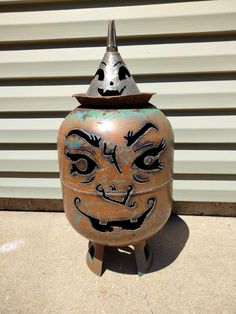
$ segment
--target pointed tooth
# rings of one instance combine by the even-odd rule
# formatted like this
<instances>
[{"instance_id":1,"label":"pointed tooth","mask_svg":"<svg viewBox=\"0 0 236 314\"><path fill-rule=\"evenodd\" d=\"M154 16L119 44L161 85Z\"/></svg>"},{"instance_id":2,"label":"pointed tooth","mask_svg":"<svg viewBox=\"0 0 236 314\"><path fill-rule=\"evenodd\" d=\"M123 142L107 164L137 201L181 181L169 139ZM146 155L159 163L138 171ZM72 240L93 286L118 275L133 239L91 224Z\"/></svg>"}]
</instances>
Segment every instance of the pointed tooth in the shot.
<instances>
[{"instance_id":1,"label":"pointed tooth","mask_svg":"<svg viewBox=\"0 0 236 314\"><path fill-rule=\"evenodd\" d=\"M137 218L135 217L131 217L130 222L132 223L136 223L137 222Z\"/></svg>"},{"instance_id":2,"label":"pointed tooth","mask_svg":"<svg viewBox=\"0 0 236 314\"><path fill-rule=\"evenodd\" d=\"M100 220L99 223L101 225L105 225L103 226L107 225L107 221L104 221Z\"/></svg>"}]
</instances>

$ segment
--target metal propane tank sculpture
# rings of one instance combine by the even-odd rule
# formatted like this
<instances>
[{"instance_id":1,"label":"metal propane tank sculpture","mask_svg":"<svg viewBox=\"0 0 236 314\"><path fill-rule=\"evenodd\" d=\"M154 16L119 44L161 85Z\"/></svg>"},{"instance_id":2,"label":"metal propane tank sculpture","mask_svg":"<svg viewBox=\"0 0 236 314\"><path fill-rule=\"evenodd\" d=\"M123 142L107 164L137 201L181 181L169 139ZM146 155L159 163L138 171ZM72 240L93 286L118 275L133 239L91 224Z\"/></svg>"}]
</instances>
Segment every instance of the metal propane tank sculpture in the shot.
<instances>
[{"instance_id":1,"label":"metal propane tank sculpture","mask_svg":"<svg viewBox=\"0 0 236 314\"><path fill-rule=\"evenodd\" d=\"M114 21L110 21L108 29L107 50L86 94L78 94L74 95L81 105L73 110L65 119L60 128L58 136L58 152L65 213L70 223L78 232L89 240L89 246L87 256L87 264L92 271L101 276L102 270L104 246L113 246L120 247L133 244L139 276L146 272L151 262L151 252L147 244L146 240L154 235L166 222L171 212L172 205L173 147L174 142L172 128L165 115L148 101L154 93L140 93L133 78L128 70L117 49Z\"/></svg>"}]
</instances>

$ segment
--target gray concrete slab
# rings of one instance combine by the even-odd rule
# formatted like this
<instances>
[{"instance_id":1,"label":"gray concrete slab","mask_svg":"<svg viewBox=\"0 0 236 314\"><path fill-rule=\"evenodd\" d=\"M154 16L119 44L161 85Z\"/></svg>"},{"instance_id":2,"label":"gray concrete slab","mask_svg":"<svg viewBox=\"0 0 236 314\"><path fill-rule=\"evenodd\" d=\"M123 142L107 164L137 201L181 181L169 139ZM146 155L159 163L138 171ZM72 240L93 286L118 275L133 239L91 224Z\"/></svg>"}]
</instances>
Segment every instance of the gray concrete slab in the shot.
<instances>
[{"instance_id":1,"label":"gray concrete slab","mask_svg":"<svg viewBox=\"0 0 236 314\"><path fill-rule=\"evenodd\" d=\"M235 271L236 249L236 220L232 218L185 216L172 216L166 226L149 242L155 255L152 267L148 273L141 277L136 276L134 255L130 249L125 249L123 253L113 248L106 249L105 260L107 269L101 278L94 275L87 267L85 261L87 246L87 241L74 231L67 221L63 213L54 213L6 212L2 211L0 217L0 313L61 313L65 314L84 313L182 313L236 313L236 276Z\"/></svg>"}]
</instances>

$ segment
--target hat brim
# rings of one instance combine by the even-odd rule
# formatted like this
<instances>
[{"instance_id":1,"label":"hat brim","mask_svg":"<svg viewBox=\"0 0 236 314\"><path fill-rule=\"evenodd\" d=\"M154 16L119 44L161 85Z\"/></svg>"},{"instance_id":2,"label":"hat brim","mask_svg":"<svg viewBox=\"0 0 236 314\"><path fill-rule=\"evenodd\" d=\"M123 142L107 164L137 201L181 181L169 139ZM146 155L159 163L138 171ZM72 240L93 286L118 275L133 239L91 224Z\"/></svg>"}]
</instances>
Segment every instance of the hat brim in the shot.
<instances>
[{"instance_id":1,"label":"hat brim","mask_svg":"<svg viewBox=\"0 0 236 314\"><path fill-rule=\"evenodd\" d=\"M151 98L155 93L140 93L138 94L125 95L117 96L102 96L104 97L96 96L89 96L86 94L76 94L72 95L77 99L80 104L85 105L94 105L98 106L107 105L121 105L119 106L128 105L135 105L148 103Z\"/></svg>"}]
</instances>

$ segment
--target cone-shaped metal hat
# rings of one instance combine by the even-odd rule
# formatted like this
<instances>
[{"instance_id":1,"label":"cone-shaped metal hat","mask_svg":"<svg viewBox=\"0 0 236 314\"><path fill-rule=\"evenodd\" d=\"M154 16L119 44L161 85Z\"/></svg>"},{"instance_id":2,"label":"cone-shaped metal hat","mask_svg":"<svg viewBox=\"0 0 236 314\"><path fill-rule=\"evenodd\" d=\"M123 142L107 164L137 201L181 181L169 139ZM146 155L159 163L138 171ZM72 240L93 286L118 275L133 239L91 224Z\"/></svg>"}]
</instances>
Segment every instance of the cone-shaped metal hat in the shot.
<instances>
[{"instance_id":1,"label":"cone-shaped metal hat","mask_svg":"<svg viewBox=\"0 0 236 314\"><path fill-rule=\"evenodd\" d=\"M115 104L117 105L138 104L148 102L154 93L140 93L140 92L133 78L127 68L118 50L116 43L116 39L115 24L113 20L109 22L108 30L107 45L106 52L98 69L93 78L86 94L77 94L73 95L81 104L98 106L107 105L111 106Z\"/></svg>"},{"instance_id":2,"label":"cone-shaped metal hat","mask_svg":"<svg viewBox=\"0 0 236 314\"><path fill-rule=\"evenodd\" d=\"M140 93L138 88L133 78L129 72L121 56L118 51L116 43L116 39L115 24L113 20L109 22L108 30L107 47L106 52L94 77L87 92L87 96L98 96L102 97L111 96L131 95Z\"/></svg>"}]
</instances>

